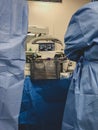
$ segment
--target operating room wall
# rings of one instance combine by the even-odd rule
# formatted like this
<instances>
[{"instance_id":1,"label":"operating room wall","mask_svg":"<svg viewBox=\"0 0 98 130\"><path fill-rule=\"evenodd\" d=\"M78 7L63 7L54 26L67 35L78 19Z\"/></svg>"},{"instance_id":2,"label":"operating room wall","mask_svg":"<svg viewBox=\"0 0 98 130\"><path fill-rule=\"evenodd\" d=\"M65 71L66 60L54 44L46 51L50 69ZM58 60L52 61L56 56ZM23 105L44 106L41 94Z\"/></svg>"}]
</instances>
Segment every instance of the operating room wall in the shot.
<instances>
[{"instance_id":1,"label":"operating room wall","mask_svg":"<svg viewBox=\"0 0 98 130\"><path fill-rule=\"evenodd\" d=\"M68 25L70 19L73 13L83 5L91 1L89 0L62 0L62 3L48 2L29 1L28 0L29 10L29 25L33 25L41 27L48 27L49 29L49 34L53 36L58 38L59 39L64 43L64 35Z\"/></svg>"}]
</instances>

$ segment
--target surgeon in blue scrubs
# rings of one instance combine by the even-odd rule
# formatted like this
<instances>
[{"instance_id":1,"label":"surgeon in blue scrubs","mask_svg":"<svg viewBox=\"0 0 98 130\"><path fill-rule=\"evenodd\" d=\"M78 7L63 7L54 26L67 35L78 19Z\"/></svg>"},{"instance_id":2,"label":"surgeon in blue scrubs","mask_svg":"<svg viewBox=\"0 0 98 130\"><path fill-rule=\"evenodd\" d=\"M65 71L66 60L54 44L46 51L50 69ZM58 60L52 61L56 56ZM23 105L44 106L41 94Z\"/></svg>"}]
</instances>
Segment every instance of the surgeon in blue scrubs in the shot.
<instances>
[{"instance_id":1,"label":"surgeon in blue scrubs","mask_svg":"<svg viewBox=\"0 0 98 130\"><path fill-rule=\"evenodd\" d=\"M25 0L0 0L0 130L18 130L18 118L20 110L22 94L24 83L24 74L25 56L25 39L27 34L28 18L28 12L27 1Z\"/></svg>"},{"instance_id":2,"label":"surgeon in blue scrubs","mask_svg":"<svg viewBox=\"0 0 98 130\"><path fill-rule=\"evenodd\" d=\"M90 2L82 7L74 14L73 15L69 23L69 25L67 31L65 35L65 53L67 57L71 60L76 61L77 64L75 70L74 70L68 94L63 117L62 126L62 130L98 130L98 2Z\"/></svg>"}]
</instances>

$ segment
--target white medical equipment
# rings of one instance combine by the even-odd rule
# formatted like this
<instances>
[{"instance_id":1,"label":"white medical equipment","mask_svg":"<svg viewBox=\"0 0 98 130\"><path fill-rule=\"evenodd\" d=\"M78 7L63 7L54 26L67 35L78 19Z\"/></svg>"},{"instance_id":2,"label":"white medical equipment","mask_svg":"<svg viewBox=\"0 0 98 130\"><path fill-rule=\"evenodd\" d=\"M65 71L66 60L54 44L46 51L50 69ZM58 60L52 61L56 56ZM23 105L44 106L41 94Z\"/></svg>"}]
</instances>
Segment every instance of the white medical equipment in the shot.
<instances>
[{"instance_id":1,"label":"white medical equipment","mask_svg":"<svg viewBox=\"0 0 98 130\"><path fill-rule=\"evenodd\" d=\"M45 78L59 78L60 69L61 65L60 67L60 62L57 61L57 58L64 57L64 53L63 49L62 42L56 38L54 38L50 36L43 36L35 38L34 38L29 42L27 46L26 57L26 75L31 74L30 72L32 71L32 74L37 73L37 74L38 75L38 70L40 74L39 75L41 75L40 79ZM41 71L41 66L44 66L43 71ZM46 72L48 76L45 76ZM29 65L33 64L32 65L32 66ZM31 68L32 70L29 69ZM40 70L37 69L39 68ZM51 74L50 72L51 70ZM49 71L49 75L48 73ZM43 72L43 76L42 74ZM37 76L37 78L39 77Z\"/></svg>"},{"instance_id":2,"label":"white medical equipment","mask_svg":"<svg viewBox=\"0 0 98 130\"><path fill-rule=\"evenodd\" d=\"M31 76L35 79L53 79L63 77L63 76L68 77L74 68L73 66L73 62L69 61L68 59L64 60L65 56L64 55L64 48L62 43L59 39L48 35L48 29L47 27L42 29L43 28L38 28L34 26L35 27L29 27L29 29L26 41L26 57L25 74L26 76L30 75Z\"/></svg>"}]
</instances>

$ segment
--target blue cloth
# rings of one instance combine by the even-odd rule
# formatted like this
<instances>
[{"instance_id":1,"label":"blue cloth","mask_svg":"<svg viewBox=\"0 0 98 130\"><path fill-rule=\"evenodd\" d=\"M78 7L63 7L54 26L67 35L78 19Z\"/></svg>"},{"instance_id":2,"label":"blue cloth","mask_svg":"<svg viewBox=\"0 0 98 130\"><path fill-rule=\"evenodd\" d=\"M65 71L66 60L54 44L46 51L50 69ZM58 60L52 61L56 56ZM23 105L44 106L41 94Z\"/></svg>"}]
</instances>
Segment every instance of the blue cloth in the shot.
<instances>
[{"instance_id":1,"label":"blue cloth","mask_svg":"<svg viewBox=\"0 0 98 130\"><path fill-rule=\"evenodd\" d=\"M65 35L65 45L66 43L65 53L68 57L70 59L77 62L77 65L75 70L73 74L72 80L69 89L64 113L62 125L62 130L98 130L98 2L90 2L79 9L72 17L69 24L67 31Z\"/></svg>"},{"instance_id":2,"label":"blue cloth","mask_svg":"<svg viewBox=\"0 0 98 130\"><path fill-rule=\"evenodd\" d=\"M26 36L27 30L27 4L26 0L0 0L0 130L18 130L18 118L20 109L22 93L24 80L24 68L25 60L24 45L24 41Z\"/></svg>"},{"instance_id":3,"label":"blue cloth","mask_svg":"<svg viewBox=\"0 0 98 130\"><path fill-rule=\"evenodd\" d=\"M24 125L24 126L27 125L23 130L32 130L28 127L32 126L31 128L34 130L61 130L61 126L63 114L63 112L65 104L67 93L70 82L70 79L64 79L56 80L58 79L46 80L35 80L31 82L31 81L30 77L26 77L24 85L23 95L22 99L21 108L19 119L19 124Z\"/></svg>"}]
</instances>

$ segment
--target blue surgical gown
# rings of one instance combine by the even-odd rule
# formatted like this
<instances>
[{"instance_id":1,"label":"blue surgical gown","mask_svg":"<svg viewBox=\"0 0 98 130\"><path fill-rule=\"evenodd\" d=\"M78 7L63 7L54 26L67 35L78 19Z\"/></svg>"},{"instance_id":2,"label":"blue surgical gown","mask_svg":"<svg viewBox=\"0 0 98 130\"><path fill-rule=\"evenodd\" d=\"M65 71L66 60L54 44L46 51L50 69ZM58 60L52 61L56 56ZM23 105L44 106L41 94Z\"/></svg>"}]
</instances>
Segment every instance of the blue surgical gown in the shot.
<instances>
[{"instance_id":1,"label":"blue surgical gown","mask_svg":"<svg viewBox=\"0 0 98 130\"><path fill-rule=\"evenodd\" d=\"M24 72L25 56L24 45L27 32L27 1L25 0L0 0L0 130L18 130L18 118L20 109L22 93L24 81Z\"/></svg>"},{"instance_id":2,"label":"blue surgical gown","mask_svg":"<svg viewBox=\"0 0 98 130\"><path fill-rule=\"evenodd\" d=\"M74 70L70 86L65 107L62 124L62 130L98 130L98 2L90 2L82 7L77 11L73 15L69 23L68 28L66 32L64 40L65 40L65 53L68 58L74 61L76 61L77 64L75 70Z\"/></svg>"}]
</instances>

